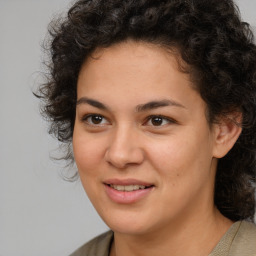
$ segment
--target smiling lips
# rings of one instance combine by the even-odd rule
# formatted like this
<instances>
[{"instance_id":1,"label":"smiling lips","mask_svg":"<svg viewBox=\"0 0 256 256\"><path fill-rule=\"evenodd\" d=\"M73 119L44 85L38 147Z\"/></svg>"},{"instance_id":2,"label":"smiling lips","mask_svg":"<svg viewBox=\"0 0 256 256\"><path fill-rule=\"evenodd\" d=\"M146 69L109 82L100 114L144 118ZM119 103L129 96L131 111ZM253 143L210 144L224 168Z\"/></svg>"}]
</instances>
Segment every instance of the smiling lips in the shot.
<instances>
[{"instance_id":1,"label":"smiling lips","mask_svg":"<svg viewBox=\"0 0 256 256\"><path fill-rule=\"evenodd\" d=\"M136 180L130 179L128 180L109 180L104 182L106 194L113 202L120 204L129 204L134 203L144 198L148 195L150 194L154 187L154 185Z\"/></svg>"},{"instance_id":2,"label":"smiling lips","mask_svg":"<svg viewBox=\"0 0 256 256\"><path fill-rule=\"evenodd\" d=\"M145 189L146 187L147 186L139 185L125 185L127 186L122 185L118 185L110 184L109 186L114 189L120 191L125 191L130 192L128 191L133 191L141 189Z\"/></svg>"}]
</instances>

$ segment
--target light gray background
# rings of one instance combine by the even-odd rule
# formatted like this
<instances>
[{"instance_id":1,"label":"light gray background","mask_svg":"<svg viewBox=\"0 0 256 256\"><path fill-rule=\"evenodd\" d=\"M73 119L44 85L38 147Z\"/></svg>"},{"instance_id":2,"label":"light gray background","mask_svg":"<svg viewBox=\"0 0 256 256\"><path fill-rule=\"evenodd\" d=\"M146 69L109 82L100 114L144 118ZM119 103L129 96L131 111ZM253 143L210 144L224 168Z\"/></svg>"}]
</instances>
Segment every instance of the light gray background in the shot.
<instances>
[{"instance_id":1,"label":"light gray background","mask_svg":"<svg viewBox=\"0 0 256 256\"><path fill-rule=\"evenodd\" d=\"M0 137L0 168L1 172L0 181L0 256L66 256L86 241L107 229L105 225L100 219L88 200L79 181L74 183L65 182L60 176L62 166L53 162L49 158L49 154L60 145L47 134L46 124L38 114L38 102L32 95L32 88L41 81L39 72L43 70L42 61L42 53L40 45L45 36L47 25L55 14L66 10L72 1L64 0L46 0L42 1L30 0L0 0ZM238 0L243 19L256 26L256 0Z\"/></svg>"}]
</instances>

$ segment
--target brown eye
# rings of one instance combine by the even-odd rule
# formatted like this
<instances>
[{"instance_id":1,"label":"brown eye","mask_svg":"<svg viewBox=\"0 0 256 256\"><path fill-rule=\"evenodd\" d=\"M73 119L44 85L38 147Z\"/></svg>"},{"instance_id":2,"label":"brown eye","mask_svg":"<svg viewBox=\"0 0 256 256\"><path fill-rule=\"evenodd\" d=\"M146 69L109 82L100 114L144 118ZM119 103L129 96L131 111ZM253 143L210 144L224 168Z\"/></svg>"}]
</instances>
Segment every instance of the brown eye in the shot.
<instances>
[{"instance_id":1,"label":"brown eye","mask_svg":"<svg viewBox=\"0 0 256 256\"><path fill-rule=\"evenodd\" d=\"M170 118L169 118L159 115L156 115L148 117L147 122L146 121L145 125L150 126L154 126L154 127L167 125L169 124L173 124L177 122Z\"/></svg>"},{"instance_id":2,"label":"brown eye","mask_svg":"<svg viewBox=\"0 0 256 256\"><path fill-rule=\"evenodd\" d=\"M91 117L91 122L94 124L100 124L102 122L103 118L103 117L98 115L94 115L92 116Z\"/></svg>"},{"instance_id":3,"label":"brown eye","mask_svg":"<svg viewBox=\"0 0 256 256\"><path fill-rule=\"evenodd\" d=\"M109 124L109 123L106 118L101 115L95 114L90 114L92 115L87 115L83 120L90 125L102 125Z\"/></svg>"},{"instance_id":4,"label":"brown eye","mask_svg":"<svg viewBox=\"0 0 256 256\"><path fill-rule=\"evenodd\" d=\"M157 126L161 126L163 122L163 118L161 117L152 117L151 120L152 125Z\"/></svg>"}]
</instances>

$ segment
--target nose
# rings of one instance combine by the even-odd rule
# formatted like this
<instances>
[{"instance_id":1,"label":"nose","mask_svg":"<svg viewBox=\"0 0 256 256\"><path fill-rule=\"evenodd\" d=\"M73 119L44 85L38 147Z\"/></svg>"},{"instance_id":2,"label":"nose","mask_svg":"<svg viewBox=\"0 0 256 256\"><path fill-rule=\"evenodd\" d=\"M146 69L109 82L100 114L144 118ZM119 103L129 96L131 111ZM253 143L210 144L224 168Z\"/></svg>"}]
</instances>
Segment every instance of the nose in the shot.
<instances>
[{"instance_id":1,"label":"nose","mask_svg":"<svg viewBox=\"0 0 256 256\"><path fill-rule=\"evenodd\" d=\"M109 146L105 153L105 158L108 163L115 167L119 169L123 169L131 165L138 165L142 163L144 159L144 152L141 144L140 143L139 134L135 131L126 127L120 128L115 131L112 135L109 142Z\"/></svg>"}]
</instances>

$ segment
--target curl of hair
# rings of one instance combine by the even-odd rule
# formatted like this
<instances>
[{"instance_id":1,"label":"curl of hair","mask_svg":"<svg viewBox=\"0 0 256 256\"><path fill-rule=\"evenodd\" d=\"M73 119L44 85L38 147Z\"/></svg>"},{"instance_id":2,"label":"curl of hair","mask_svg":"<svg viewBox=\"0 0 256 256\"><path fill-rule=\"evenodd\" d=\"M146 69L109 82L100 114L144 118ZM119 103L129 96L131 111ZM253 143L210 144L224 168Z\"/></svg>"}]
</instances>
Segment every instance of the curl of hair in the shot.
<instances>
[{"instance_id":1,"label":"curl of hair","mask_svg":"<svg viewBox=\"0 0 256 256\"><path fill-rule=\"evenodd\" d=\"M210 123L216 122L220 116L226 116L233 111L242 112L243 120L241 125L243 129L240 137L230 152L226 156L219 160L215 184L215 203L222 214L232 220L252 219L255 211L256 151L256 48L253 42L253 35L248 24L241 21L238 9L232 0L97 0L80 0L73 5L64 19L53 22L49 28L51 61L48 67L50 72L46 83L40 86L38 95L44 103L42 107L42 113L47 116L51 124L49 132L55 135L60 142L71 144L75 118L76 100L76 86L79 72L82 64L97 48L104 48L129 39L146 42L169 48L177 48L184 62L185 62L198 90L208 107L208 118ZM71 154L67 151L68 159L72 158Z\"/></svg>"}]
</instances>

